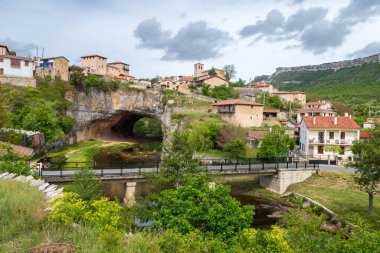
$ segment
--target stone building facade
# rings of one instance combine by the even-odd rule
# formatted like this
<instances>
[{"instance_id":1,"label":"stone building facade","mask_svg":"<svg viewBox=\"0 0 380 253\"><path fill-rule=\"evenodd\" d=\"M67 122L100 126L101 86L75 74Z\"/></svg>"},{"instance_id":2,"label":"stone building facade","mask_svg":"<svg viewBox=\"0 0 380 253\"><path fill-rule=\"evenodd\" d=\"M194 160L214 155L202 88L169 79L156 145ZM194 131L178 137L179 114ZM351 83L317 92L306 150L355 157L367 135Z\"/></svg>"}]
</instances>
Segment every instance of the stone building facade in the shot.
<instances>
[{"instance_id":1,"label":"stone building facade","mask_svg":"<svg viewBox=\"0 0 380 253\"><path fill-rule=\"evenodd\" d=\"M47 76L51 76L52 79L55 80L59 79L64 81L68 81L69 79L69 60L62 56L58 56L60 57L44 58L37 60L36 75L42 78L46 78Z\"/></svg>"}]
</instances>

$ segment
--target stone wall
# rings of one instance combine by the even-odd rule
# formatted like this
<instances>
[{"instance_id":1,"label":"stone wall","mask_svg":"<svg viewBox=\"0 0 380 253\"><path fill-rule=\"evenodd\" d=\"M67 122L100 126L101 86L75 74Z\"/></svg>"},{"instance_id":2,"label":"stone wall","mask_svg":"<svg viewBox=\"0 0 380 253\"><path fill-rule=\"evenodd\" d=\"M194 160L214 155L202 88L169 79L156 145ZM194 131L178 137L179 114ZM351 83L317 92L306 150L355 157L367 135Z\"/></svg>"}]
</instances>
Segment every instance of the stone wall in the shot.
<instances>
[{"instance_id":1,"label":"stone wall","mask_svg":"<svg viewBox=\"0 0 380 253\"><path fill-rule=\"evenodd\" d=\"M3 84L11 84L15 86L31 87L35 88L36 86L36 79L32 78L16 77L0 76L0 83Z\"/></svg>"},{"instance_id":2,"label":"stone wall","mask_svg":"<svg viewBox=\"0 0 380 253\"><path fill-rule=\"evenodd\" d=\"M293 184L305 181L305 180L313 175L316 171L317 170L309 169L279 169L277 175L271 176L260 176L260 186L261 186L276 193L281 194L285 193L288 187Z\"/></svg>"},{"instance_id":3,"label":"stone wall","mask_svg":"<svg viewBox=\"0 0 380 253\"><path fill-rule=\"evenodd\" d=\"M284 72L299 71L309 71L330 70L334 70L351 67L360 66L364 64L373 63L380 63L380 54L376 54L368 57L360 58L352 60L339 61L339 62L324 63L319 65L310 65L291 67L282 67L276 68L276 72L271 76L273 77L279 74Z\"/></svg>"}]
</instances>

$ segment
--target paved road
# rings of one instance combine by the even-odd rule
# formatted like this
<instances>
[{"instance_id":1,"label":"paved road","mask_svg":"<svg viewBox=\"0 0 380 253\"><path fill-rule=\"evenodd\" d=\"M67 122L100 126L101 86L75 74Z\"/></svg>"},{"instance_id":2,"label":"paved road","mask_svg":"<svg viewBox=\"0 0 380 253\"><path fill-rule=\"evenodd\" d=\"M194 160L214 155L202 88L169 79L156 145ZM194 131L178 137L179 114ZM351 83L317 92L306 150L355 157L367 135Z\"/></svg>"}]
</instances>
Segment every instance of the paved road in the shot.
<instances>
[{"instance_id":1,"label":"paved road","mask_svg":"<svg viewBox=\"0 0 380 253\"><path fill-rule=\"evenodd\" d=\"M332 170L339 171L350 172L354 173L355 171L355 169L351 168L347 168L343 166L327 165L319 165L320 169L325 170Z\"/></svg>"}]
</instances>

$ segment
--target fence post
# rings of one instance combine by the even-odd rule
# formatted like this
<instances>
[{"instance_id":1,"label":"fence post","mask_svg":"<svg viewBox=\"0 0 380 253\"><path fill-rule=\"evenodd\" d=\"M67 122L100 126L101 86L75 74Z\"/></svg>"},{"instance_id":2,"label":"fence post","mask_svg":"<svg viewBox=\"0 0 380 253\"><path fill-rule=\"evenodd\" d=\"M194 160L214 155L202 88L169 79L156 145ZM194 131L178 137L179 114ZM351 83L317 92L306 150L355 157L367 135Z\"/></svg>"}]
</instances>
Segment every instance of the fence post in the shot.
<instances>
[{"instance_id":1,"label":"fence post","mask_svg":"<svg viewBox=\"0 0 380 253\"><path fill-rule=\"evenodd\" d=\"M265 169L264 164L264 160L262 160L262 170L264 170Z\"/></svg>"},{"instance_id":2,"label":"fence post","mask_svg":"<svg viewBox=\"0 0 380 253\"><path fill-rule=\"evenodd\" d=\"M159 161L157 161L157 163L156 172L159 173Z\"/></svg>"},{"instance_id":3,"label":"fence post","mask_svg":"<svg viewBox=\"0 0 380 253\"><path fill-rule=\"evenodd\" d=\"M250 157L248 161L249 163L249 171L251 171L251 159Z\"/></svg>"},{"instance_id":4,"label":"fence post","mask_svg":"<svg viewBox=\"0 0 380 253\"><path fill-rule=\"evenodd\" d=\"M287 160L287 170L289 167L289 162Z\"/></svg>"},{"instance_id":5,"label":"fence post","mask_svg":"<svg viewBox=\"0 0 380 253\"><path fill-rule=\"evenodd\" d=\"M221 168L220 170L222 173L223 169L223 162L221 164Z\"/></svg>"},{"instance_id":6,"label":"fence post","mask_svg":"<svg viewBox=\"0 0 380 253\"><path fill-rule=\"evenodd\" d=\"M103 167L101 167L101 177L103 177Z\"/></svg>"},{"instance_id":7,"label":"fence post","mask_svg":"<svg viewBox=\"0 0 380 253\"><path fill-rule=\"evenodd\" d=\"M62 179L63 175L63 169L61 167L60 172L60 176Z\"/></svg>"},{"instance_id":8,"label":"fence post","mask_svg":"<svg viewBox=\"0 0 380 253\"><path fill-rule=\"evenodd\" d=\"M313 166L315 170L316 167L316 161L313 161Z\"/></svg>"},{"instance_id":9,"label":"fence post","mask_svg":"<svg viewBox=\"0 0 380 253\"><path fill-rule=\"evenodd\" d=\"M235 165L235 173L237 170L238 162L236 162Z\"/></svg>"},{"instance_id":10,"label":"fence post","mask_svg":"<svg viewBox=\"0 0 380 253\"><path fill-rule=\"evenodd\" d=\"M120 176L122 176L123 166L123 161L121 161L120 168Z\"/></svg>"},{"instance_id":11,"label":"fence post","mask_svg":"<svg viewBox=\"0 0 380 253\"><path fill-rule=\"evenodd\" d=\"M307 169L307 161L305 161L305 169Z\"/></svg>"},{"instance_id":12,"label":"fence post","mask_svg":"<svg viewBox=\"0 0 380 253\"><path fill-rule=\"evenodd\" d=\"M298 169L298 161L296 161L296 169Z\"/></svg>"}]
</instances>

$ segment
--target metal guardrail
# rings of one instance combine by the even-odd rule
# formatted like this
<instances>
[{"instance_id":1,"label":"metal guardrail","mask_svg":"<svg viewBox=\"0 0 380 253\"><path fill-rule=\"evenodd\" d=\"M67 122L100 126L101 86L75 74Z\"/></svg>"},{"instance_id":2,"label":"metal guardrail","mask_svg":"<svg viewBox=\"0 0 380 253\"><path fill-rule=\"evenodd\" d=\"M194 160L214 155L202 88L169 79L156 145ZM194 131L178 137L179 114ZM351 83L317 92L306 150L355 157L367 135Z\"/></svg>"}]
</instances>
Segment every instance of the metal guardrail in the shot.
<instances>
[{"instance_id":1,"label":"metal guardrail","mask_svg":"<svg viewBox=\"0 0 380 253\"><path fill-rule=\"evenodd\" d=\"M98 163L72 162L57 164L50 164L50 166L41 170L40 175L43 177L71 177L81 169L92 169L95 173L96 176L116 176L137 175L141 175L144 173L158 173L160 169L161 160L153 161L142 161ZM262 173L266 171L271 171L275 172L279 169L315 169L319 168L319 161L292 161L291 159L282 161L266 161L254 159L241 159L237 160L225 159L203 159L199 161L199 167L201 171L213 173L228 172L258 172Z\"/></svg>"}]
</instances>

